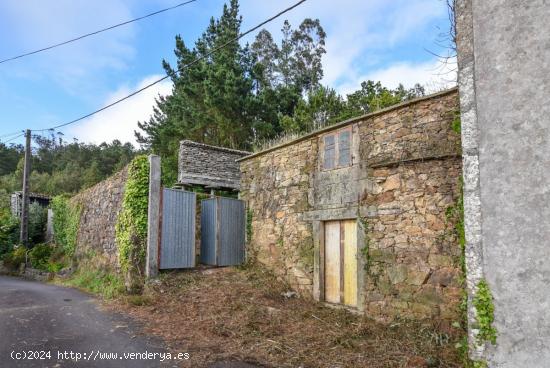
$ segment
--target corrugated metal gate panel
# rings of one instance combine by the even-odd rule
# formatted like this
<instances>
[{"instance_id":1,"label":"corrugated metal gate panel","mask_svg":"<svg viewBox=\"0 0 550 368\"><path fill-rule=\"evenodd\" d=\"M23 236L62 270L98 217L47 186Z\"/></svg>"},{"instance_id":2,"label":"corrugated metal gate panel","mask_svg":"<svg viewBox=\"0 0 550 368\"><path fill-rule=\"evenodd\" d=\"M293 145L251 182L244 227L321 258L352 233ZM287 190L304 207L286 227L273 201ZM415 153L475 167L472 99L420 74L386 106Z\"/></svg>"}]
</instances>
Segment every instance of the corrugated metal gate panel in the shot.
<instances>
[{"instance_id":1,"label":"corrugated metal gate panel","mask_svg":"<svg viewBox=\"0 0 550 368\"><path fill-rule=\"evenodd\" d=\"M201 248L200 257L201 263L209 265L216 265L216 253L215 249L216 245L216 203L215 198L201 201Z\"/></svg>"},{"instance_id":2,"label":"corrugated metal gate panel","mask_svg":"<svg viewBox=\"0 0 550 368\"><path fill-rule=\"evenodd\" d=\"M218 203L220 214L218 218L219 223L219 241L220 239L218 266L241 265L244 261L245 227L245 206L243 201L229 198L220 198Z\"/></svg>"},{"instance_id":3,"label":"corrugated metal gate panel","mask_svg":"<svg viewBox=\"0 0 550 368\"><path fill-rule=\"evenodd\" d=\"M212 265L225 266L238 265L244 263L245 227L245 206L243 201L229 198L220 197L203 200L202 203L201 228L201 263Z\"/></svg>"},{"instance_id":4,"label":"corrugated metal gate panel","mask_svg":"<svg viewBox=\"0 0 550 368\"><path fill-rule=\"evenodd\" d=\"M164 188L162 200L162 218L160 260L159 268L164 269L187 268L195 266L195 214L196 198L195 193Z\"/></svg>"}]
</instances>

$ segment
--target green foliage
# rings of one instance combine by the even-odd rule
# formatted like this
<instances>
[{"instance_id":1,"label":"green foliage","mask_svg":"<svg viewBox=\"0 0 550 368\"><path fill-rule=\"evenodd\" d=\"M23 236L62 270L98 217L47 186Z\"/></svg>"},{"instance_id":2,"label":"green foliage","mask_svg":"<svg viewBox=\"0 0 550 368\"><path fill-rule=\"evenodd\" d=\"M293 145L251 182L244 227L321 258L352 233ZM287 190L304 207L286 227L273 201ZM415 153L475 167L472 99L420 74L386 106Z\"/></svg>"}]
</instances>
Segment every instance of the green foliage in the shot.
<instances>
[{"instance_id":1,"label":"green foliage","mask_svg":"<svg viewBox=\"0 0 550 368\"><path fill-rule=\"evenodd\" d=\"M454 115L451 125L452 130L458 134L461 134L461 118L460 111L456 111L455 110Z\"/></svg>"},{"instance_id":2,"label":"green foliage","mask_svg":"<svg viewBox=\"0 0 550 368\"><path fill-rule=\"evenodd\" d=\"M300 100L295 108L293 118L286 116L281 120L281 127L287 132L306 132L321 128L335 122L343 120L350 116L346 110L346 104L342 97L337 94L335 90L321 86L309 93L306 100Z\"/></svg>"},{"instance_id":3,"label":"green foliage","mask_svg":"<svg viewBox=\"0 0 550 368\"><path fill-rule=\"evenodd\" d=\"M454 224L454 232L457 238L460 248L461 252L460 261L460 265L463 275L467 274L466 273L465 254L466 240L465 236L464 213L463 188L463 180L461 176L458 185L458 194L455 205L447 208L446 213L446 217L447 221L452 221Z\"/></svg>"},{"instance_id":4,"label":"green foliage","mask_svg":"<svg viewBox=\"0 0 550 368\"><path fill-rule=\"evenodd\" d=\"M120 276L107 270L98 269L90 267L79 267L75 273L70 279L66 281L66 284L85 290L94 294L99 295L106 299L112 299L121 294L124 293L124 283Z\"/></svg>"},{"instance_id":5,"label":"green foliage","mask_svg":"<svg viewBox=\"0 0 550 368\"><path fill-rule=\"evenodd\" d=\"M73 256L76 247L78 231L80 223L81 207L75 204L72 204L66 196L61 195L53 198L51 202L51 207L54 213L53 220L54 237L55 243L59 245L68 256Z\"/></svg>"},{"instance_id":6,"label":"green foliage","mask_svg":"<svg viewBox=\"0 0 550 368\"><path fill-rule=\"evenodd\" d=\"M118 217L116 228L116 241L119 252L119 260L121 268L125 272L129 271L130 266L134 270L141 270L144 264L146 253L146 242L148 214L149 166L147 157L143 155L135 157L130 164L128 170L128 177L123 198L122 209Z\"/></svg>"},{"instance_id":7,"label":"green foliage","mask_svg":"<svg viewBox=\"0 0 550 368\"><path fill-rule=\"evenodd\" d=\"M370 226L366 217L359 217L359 225L361 226L364 236L365 243L364 244L360 251L364 259L364 268L368 275L370 271L371 262L370 249L370 241L369 232Z\"/></svg>"},{"instance_id":8,"label":"green foliage","mask_svg":"<svg viewBox=\"0 0 550 368\"><path fill-rule=\"evenodd\" d=\"M72 194L93 185L123 168L135 156L136 152L130 143L123 144L116 139L111 143L103 143L99 145L80 143L76 141L70 143L63 140L60 136L33 136L33 155L31 161L31 169L30 184L32 191L52 195L67 193ZM23 147L19 145L6 146L0 143L0 161L2 165L0 169L0 191L8 193L21 189L23 170Z\"/></svg>"},{"instance_id":9,"label":"green foliage","mask_svg":"<svg viewBox=\"0 0 550 368\"><path fill-rule=\"evenodd\" d=\"M252 209L248 208L247 207L246 216L246 237L247 243L250 243L252 239L253 231L253 227L252 223L253 219L253 213Z\"/></svg>"},{"instance_id":10,"label":"green foliage","mask_svg":"<svg viewBox=\"0 0 550 368\"><path fill-rule=\"evenodd\" d=\"M423 96L425 92L423 87L417 84L412 89L407 90L400 84L397 89L392 90L385 87L379 82L369 80L361 83L361 89L351 94L347 94L347 104L346 108L348 116L357 116L373 112L393 105L398 103L418 97Z\"/></svg>"},{"instance_id":11,"label":"green foliage","mask_svg":"<svg viewBox=\"0 0 550 368\"><path fill-rule=\"evenodd\" d=\"M4 255L3 262L4 266L9 269L13 271L17 270L21 264L26 262L26 256L27 248L23 247L24 246L19 246L10 252Z\"/></svg>"},{"instance_id":12,"label":"green foliage","mask_svg":"<svg viewBox=\"0 0 550 368\"><path fill-rule=\"evenodd\" d=\"M494 318L494 311L493 298L488 283L483 279L477 284L477 292L473 299L473 304L475 308L477 316L477 320L479 331L478 338L480 343L487 341L496 344L497 332L493 326Z\"/></svg>"},{"instance_id":13,"label":"green foliage","mask_svg":"<svg viewBox=\"0 0 550 368\"><path fill-rule=\"evenodd\" d=\"M29 205L29 211L28 230L29 242L32 244L37 244L44 241L46 228L47 218L47 209L43 207L38 203L34 202Z\"/></svg>"},{"instance_id":14,"label":"green foliage","mask_svg":"<svg viewBox=\"0 0 550 368\"><path fill-rule=\"evenodd\" d=\"M11 252L15 244L17 244L19 237L19 219L11 215L11 212L6 208L0 208L0 259L2 259L5 254Z\"/></svg>"},{"instance_id":15,"label":"green foliage","mask_svg":"<svg viewBox=\"0 0 550 368\"><path fill-rule=\"evenodd\" d=\"M33 268L44 270L48 270L49 259L53 252L53 247L47 244L38 244L33 247L29 252L28 256L31 264Z\"/></svg>"}]
</instances>

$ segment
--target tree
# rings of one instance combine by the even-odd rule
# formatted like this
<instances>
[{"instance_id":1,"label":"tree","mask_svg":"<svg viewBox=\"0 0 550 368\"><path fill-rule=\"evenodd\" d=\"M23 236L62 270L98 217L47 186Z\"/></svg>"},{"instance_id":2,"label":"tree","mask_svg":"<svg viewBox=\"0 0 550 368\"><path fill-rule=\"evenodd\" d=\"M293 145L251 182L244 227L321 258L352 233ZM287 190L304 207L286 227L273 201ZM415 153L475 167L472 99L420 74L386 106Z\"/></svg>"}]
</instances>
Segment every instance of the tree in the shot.
<instances>
[{"instance_id":1,"label":"tree","mask_svg":"<svg viewBox=\"0 0 550 368\"><path fill-rule=\"evenodd\" d=\"M424 95L424 88L417 83L413 88L407 90L400 84L397 89L393 90L383 87L380 81L376 82L369 80L361 83L361 89L357 91L347 95L347 114L350 116L357 116L369 113L410 99Z\"/></svg>"},{"instance_id":2,"label":"tree","mask_svg":"<svg viewBox=\"0 0 550 368\"><path fill-rule=\"evenodd\" d=\"M272 134L273 128L262 118L273 117L274 112L262 106L262 99L253 93L254 86L262 82L254 79L257 72L248 46L243 47L235 39L240 33L241 19L237 0L231 0L229 5L224 5L223 12L218 20L212 18L207 29L195 43L193 49L188 48L180 36L176 37L175 54L177 58L177 66L173 67L163 60L164 69L174 84L171 95L157 99L153 115L148 122L141 122L137 125L143 132L136 132L137 141L147 148L161 155L171 166L169 175L165 179L174 180L178 146L181 139L188 139L209 144L241 149L250 149L253 137L265 134Z\"/></svg>"},{"instance_id":3,"label":"tree","mask_svg":"<svg viewBox=\"0 0 550 368\"><path fill-rule=\"evenodd\" d=\"M292 117L287 116L283 119L282 124L285 131L294 133L311 131L320 128L348 117L348 113L346 110L346 104L342 97L333 89L322 86L309 93L306 99L302 99L298 104Z\"/></svg>"},{"instance_id":4,"label":"tree","mask_svg":"<svg viewBox=\"0 0 550 368\"><path fill-rule=\"evenodd\" d=\"M318 19L305 18L297 29L293 30L288 20L285 20L282 30L282 39L280 48L274 41L270 32L264 29L256 37L252 47L252 56L257 63L258 72L258 78L261 82L261 88L284 88L295 90L300 94L311 92L317 88L323 76L322 57L326 52L325 47L326 34Z\"/></svg>"}]
</instances>

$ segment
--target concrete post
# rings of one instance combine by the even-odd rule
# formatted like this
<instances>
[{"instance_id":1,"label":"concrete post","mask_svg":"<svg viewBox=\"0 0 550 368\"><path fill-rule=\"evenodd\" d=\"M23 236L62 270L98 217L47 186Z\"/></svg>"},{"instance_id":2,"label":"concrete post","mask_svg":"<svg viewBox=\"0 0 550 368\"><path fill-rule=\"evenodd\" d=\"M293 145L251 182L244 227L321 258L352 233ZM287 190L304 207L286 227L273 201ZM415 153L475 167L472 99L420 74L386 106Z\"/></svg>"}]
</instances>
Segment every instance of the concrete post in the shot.
<instances>
[{"instance_id":1,"label":"concrete post","mask_svg":"<svg viewBox=\"0 0 550 368\"><path fill-rule=\"evenodd\" d=\"M149 163L150 167L149 184L148 215L147 247L146 270L146 276L149 278L158 276L158 258L159 242L160 220L160 207L161 185L161 172L160 157L156 155L149 155Z\"/></svg>"},{"instance_id":2,"label":"concrete post","mask_svg":"<svg viewBox=\"0 0 550 368\"><path fill-rule=\"evenodd\" d=\"M550 232L550 114L548 99L550 91L550 35L548 28L550 5L547 0L455 0L456 14L462 130L464 194L464 214L466 237L466 263L468 275L469 310L471 357L477 360L485 360L490 368L548 367L550 359L550 320L548 312L550 305L550 265L548 261ZM486 281L494 299L494 327L497 332L496 344L477 339L482 326L476 322L477 308L473 303L481 279Z\"/></svg>"}]
</instances>

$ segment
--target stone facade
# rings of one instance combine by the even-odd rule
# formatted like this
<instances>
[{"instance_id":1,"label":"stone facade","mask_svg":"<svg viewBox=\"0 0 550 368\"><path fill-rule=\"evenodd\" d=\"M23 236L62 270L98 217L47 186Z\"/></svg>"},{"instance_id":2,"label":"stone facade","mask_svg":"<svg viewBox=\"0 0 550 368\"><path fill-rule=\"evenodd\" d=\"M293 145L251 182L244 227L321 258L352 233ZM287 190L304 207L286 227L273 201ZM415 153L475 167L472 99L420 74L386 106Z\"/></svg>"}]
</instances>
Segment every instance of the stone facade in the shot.
<instances>
[{"instance_id":1,"label":"stone facade","mask_svg":"<svg viewBox=\"0 0 550 368\"><path fill-rule=\"evenodd\" d=\"M81 211L80 224L77 237L77 244L75 252L77 258L83 256L90 250L95 252L109 266L116 269L118 268L118 252L115 237L115 228L117 221L118 215L121 209L125 185L127 180L127 167L109 178L78 194L71 199L72 203L80 205Z\"/></svg>"},{"instance_id":2,"label":"stone facade","mask_svg":"<svg viewBox=\"0 0 550 368\"><path fill-rule=\"evenodd\" d=\"M357 309L379 319L390 320L397 316L451 320L457 317L461 292L459 259L460 251L453 229L454 225L446 216L447 209L455 204L459 194L459 179L461 174L460 135L451 129L458 110L457 89L447 91L398 105L309 134L296 140L241 159L241 198L246 201L252 216L252 237L249 241L248 254L283 278L302 293L323 300L323 271L324 221L353 219L357 221L358 268L357 272L359 297ZM323 169L322 156L325 135L346 129L350 132L350 164L344 167L330 170Z\"/></svg>"},{"instance_id":3,"label":"stone facade","mask_svg":"<svg viewBox=\"0 0 550 368\"><path fill-rule=\"evenodd\" d=\"M235 150L222 147L213 146L185 140L180 142L179 156L178 183L183 186L188 185L199 185L207 187L214 188L238 190L240 178L239 164L235 161L250 154L250 152Z\"/></svg>"}]
</instances>

